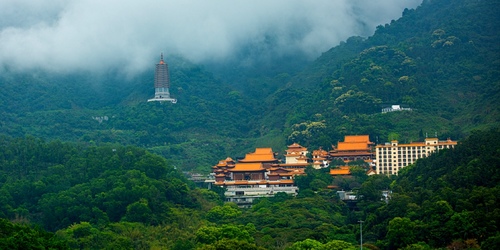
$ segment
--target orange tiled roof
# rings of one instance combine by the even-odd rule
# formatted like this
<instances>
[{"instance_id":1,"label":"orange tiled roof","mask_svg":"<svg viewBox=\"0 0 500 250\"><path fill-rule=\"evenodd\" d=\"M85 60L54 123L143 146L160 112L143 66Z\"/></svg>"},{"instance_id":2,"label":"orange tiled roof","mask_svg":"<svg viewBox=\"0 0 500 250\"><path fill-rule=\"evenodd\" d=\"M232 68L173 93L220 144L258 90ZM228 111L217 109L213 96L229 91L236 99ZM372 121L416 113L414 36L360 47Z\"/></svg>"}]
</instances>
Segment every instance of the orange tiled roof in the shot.
<instances>
[{"instance_id":1,"label":"orange tiled roof","mask_svg":"<svg viewBox=\"0 0 500 250\"><path fill-rule=\"evenodd\" d=\"M368 143L366 142L338 142L338 145L337 150L368 150Z\"/></svg>"},{"instance_id":2,"label":"orange tiled roof","mask_svg":"<svg viewBox=\"0 0 500 250\"><path fill-rule=\"evenodd\" d=\"M239 171L260 171L264 170L262 163L236 163L234 169L229 170L232 172Z\"/></svg>"},{"instance_id":3,"label":"orange tiled roof","mask_svg":"<svg viewBox=\"0 0 500 250\"><path fill-rule=\"evenodd\" d=\"M276 161L276 158L275 158L271 148L256 148L256 152L246 154L245 158L241 160L238 161L242 162L261 162Z\"/></svg>"},{"instance_id":4,"label":"orange tiled roof","mask_svg":"<svg viewBox=\"0 0 500 250\"><path fill-rule=\"evenodd\" d=\"M253 154L252 154L247 154L244 159L240 160L240 162L255 162L262 161L260 162L270 161L274 161L276 160L274 156L274 155Z\"/></svg>"},{"instance_id":5,"label":"orange tiled roof","mask_svg":"<svg viewBox=\"0 0 500 250\"><path fill-rule=\"evenodd\" d=\"M369 139L369 135L346 135L344 138L344 142L370 142Z\"/></svg>"},{"instance_id":6,"label":"orange tiled roof","mask_svg":"<svg viewBox=\"0 0 500 250\"><path fill-rule=\"evenodd\" d=\"M351 174L350 169L351 168L345 167L339 167L341 168L331 169L330 170L330 175L349 175Z\"/></svg>"},{"instance_id":7,"label":"orange tiled roof","mask_svg":"<svg viewBox=\"0 0 500 250\"><path fill-rule=\"evenodd\" d=\"M273 154L272 148L256 148L255 152L253 153L256 154Z\"/></svg>"},{"instance_id":8,"label":"orange tiled roof","mask_svg":"<svg viewBox=\"0 0 500 250\"><path fill-rule=\"evenodd\" d=\"M272 181L268 181L269 184L293 184L294 182L293 180L285 179L281 179L283 180Z\"/></svg>"}]
</instances>

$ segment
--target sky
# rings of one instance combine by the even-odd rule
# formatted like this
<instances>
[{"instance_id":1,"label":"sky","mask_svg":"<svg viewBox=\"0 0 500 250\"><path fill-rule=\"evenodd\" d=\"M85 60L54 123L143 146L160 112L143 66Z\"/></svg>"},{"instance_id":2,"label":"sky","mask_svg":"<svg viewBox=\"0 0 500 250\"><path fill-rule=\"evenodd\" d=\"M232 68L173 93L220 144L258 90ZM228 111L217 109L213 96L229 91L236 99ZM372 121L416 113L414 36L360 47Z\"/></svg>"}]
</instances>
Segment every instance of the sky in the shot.
<instances>
[{"instance_id":1,"label":"sky","mask_svg":"<svg viewBox=\"0 0 500 250\"><path fill-rule=\"evenodd\" d=\"M158 61L160 52L164 52L168 59L168 55L179 55L195 63L222 62L249 48L258 51L259 55L266 56L300 52L313 59L351 36L371 36L377 26L399 18L405 8L416 8L423 0L223 0L143 0L139 1L117 0L0 0L0 70L6 69L20 71L39 69L57 72L99 71L118 68L130 74L140 73L151 68Z\"/></svg>"}]
</instances>

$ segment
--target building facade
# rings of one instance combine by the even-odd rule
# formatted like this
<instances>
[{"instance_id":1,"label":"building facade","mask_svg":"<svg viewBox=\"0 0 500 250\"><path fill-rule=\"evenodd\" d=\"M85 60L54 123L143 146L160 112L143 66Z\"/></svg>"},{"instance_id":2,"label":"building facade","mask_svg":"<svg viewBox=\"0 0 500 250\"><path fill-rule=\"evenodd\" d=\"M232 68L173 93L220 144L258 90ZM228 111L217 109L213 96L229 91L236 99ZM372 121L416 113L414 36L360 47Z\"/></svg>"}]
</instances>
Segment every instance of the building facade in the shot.
<instances>
[{"instance_id":1,"label":"building facade","mask_svg":"<svg viewBox=\"0 0 500 250\"><path fill-rule=\"evenodd\" d=\"M458 143L449 139L445 141L441 141L436 138L426 138L424 142L414 142L407 144L399 144L398 141L391 141L390 143L386 143L382 145L377 145L375 148L376 155L375 168L377 174L396 175L398 174L399 170L413 163L420 158L426 157L432 153L443 149L452 148Z\"/></svg>"}]
</instances>

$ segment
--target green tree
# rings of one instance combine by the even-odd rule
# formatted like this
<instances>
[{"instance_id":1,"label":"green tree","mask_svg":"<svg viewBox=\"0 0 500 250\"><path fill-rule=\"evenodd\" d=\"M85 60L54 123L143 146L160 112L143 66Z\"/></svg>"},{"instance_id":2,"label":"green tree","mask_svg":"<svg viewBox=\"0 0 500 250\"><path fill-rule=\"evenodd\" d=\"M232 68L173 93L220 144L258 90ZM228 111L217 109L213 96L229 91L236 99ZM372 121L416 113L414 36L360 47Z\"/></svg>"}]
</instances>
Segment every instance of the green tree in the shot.
<instances>
[{"instance_id":1,"label":"green tree","mask_svg":"<svg viewBox=\"0 0 500 250\"><path fill-rule=\"evenodd\" d=\"M239 209L235 203L227 203L222 206L216 206L211 209L207 212L206 217L209 221L214 222L224 222L236 218L242 214L241 210Z\"/></svg>"},{"instance_id":2,"label":"green tree","mask_svg":"<svg viewBox=\"0 0 500 250\"><path fill-rule=\"evenodd\" d=\"M126 213L123 219L124 221L135 222L141 222L147 224L148 224L153 220L153 216L154 216L150 208L149 208L147 200L142 198L138 201L130 204L127 206Z\"/></svg>"},{"instance_id":3,"label":"green tree","mask_svg":"<svg viewBox=\"0 0 500 250\"><path fill-rule=\"evenodd\" d=\"M295 242L291 247L287 248L287 250L319 250L323 249L323 245L321 242L311 239L306 239L302 241Z\"/></svg>"},{"instance_id":4,"label":"green tree","mask_svg":"<svg viewBox=\"0 0 500 250\"><path fill-rule=\"evenodd\" d=\"M395 217L389 222L387 235L387 239L389 242L389 249L397 249L405 247L411 244L416 243L416 236L415 232L416 230L416 226L414 222L407 218Z\"/></svg>"},{"instance_id":5,"label":"green tree","mask_svg":"<svg viewBox=\"0 0 500 250\"><path fill-rule=\"evenodd\" d=\"M348 242L340 240L332 240L334 241L330 241L324 244L322 250L353 250L357 249L354 245Z\"/></svg>"}]
</instances>

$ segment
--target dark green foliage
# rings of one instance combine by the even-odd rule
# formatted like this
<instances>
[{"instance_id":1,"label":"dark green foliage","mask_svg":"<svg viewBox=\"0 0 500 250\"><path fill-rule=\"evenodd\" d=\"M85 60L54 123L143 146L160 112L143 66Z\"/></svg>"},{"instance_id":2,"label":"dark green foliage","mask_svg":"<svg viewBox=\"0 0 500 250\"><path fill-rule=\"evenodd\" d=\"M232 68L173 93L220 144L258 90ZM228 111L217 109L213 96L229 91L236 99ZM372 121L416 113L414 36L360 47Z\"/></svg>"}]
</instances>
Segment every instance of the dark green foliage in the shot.
<instances>
[{"instance_id":1,"label":"dark green foliage","mask_svg":"<svg viewBox=\"0 0 500 250\"><path fill-rule=\"evenodd\" d=\"M486 241L493 243L499 227L500 211L498 207L500 191L500 171L497 166L500 159L500 130L493 129L482 132L475 132L467 139L461 142L453 149L440 151L424 159L420 159L412 166L405 168L390 186L394 192L388 204L381 203L375 211L364 210L371 213L366 220L366 235L375 234L376 238L383 239L378 245L392 249L396 249L420 242L427 242L431 247L464 246L471 248ZM362 185L368 185L369 180Z\"/></svg>"},{"instance_id":2,"label":"dark green foliage","mask_svg":"<svg viewBox=\"0 0 500 250\"><path fill-rule=\"evenodd\" d=\"M329 172L328 168L316 170L310 166L305 169L306 175L296 176L295 178L295 182L301 192L310 189L314 191L317 191L325 188L332 183L333 179Z\"/></svg>"},{"instance_id":3,"label":"dark green foliage","mask_svg":"<svg viewBox=\"0 0 500 250\"><path fill-rule=\"evenodd\" d=\"M369 134L374 142L384 143L393 132L402 141L408 142L423 139L424 134L437 135L443 139L450 137L454 139L463 138L475 128L490 128L500 125L500 107L497 103L500 98L499 32L500 18L494 10L499 1L492 0L484 1L456 0L425 1L415 10L405 10L403 17L384 26L379 26L374 35L366 39L352 38L325 53L310 66L291 79L291 85L277 93L272 99L285 93L301 96L301 100L283 98L283 103L271 102L269 117L281 117L282 110L293 110L279 126L284 126L285 136L297 138L297 142L307 146L328 148L323 141L333 142L338 141L346 134ZM312 137L323 139L314 141L308 138L295 137L293 126L317 121L319 115L326 128ZM381 109L395 104L411 107L412 111L381 114ZM304 85L310 87L306 93L299 92Z\"/></svg>"},{"instance_id":4,"label":"dark green foliage","mask_svg":"<svg viewBox=\"0 0 500 250\"><path fill-rule=\"evenodd\" d=\"M295 74L290 70L272 69L237 83L238 89L225 84L245 72L235 71L223 80L216 79L209 73L178 58L171 60L172 95L180 101L176 105L144 102L153 94L151 73L126 80L115 77L115 72L98 76L82 74L58 75L39 72L29 75L5 71L0 78L0 217L37 224L48 230L57 231L55 235L42 230L1 220L0 249L84 248L100 249L279 249L318 246L328 249L348 249L360 241L359 219L363 221L364 248L399 249L466 248L499 249L500 220L499 199L500 125L500 61L498 0L434 0L425 2L415 10L405 10L401 19L379 27L374 35L368 38L353 37L326 52L302 72ZM326 170L306 169L307 175L295 178L301 192L295 198L283 193L256 201L251 209L243 210L222 202L224 189L199 190L185 180L178 170L210 171L210 166L229 155L242 155L258 146L271 146L278 152L295 141L312 149L322 146L325 150L348 134L369 134L372 141L382 143L395 138L402 142L421 141L427 134L441 138L463 139L455 149L441 151L402 170L397 178L365 175L362 163L354 169L352 178L332 178ZM349 208L334 192L324 190L330 183L346 189L357 188L359 200ZM399 103L414 110L381 114L380 108ZM381 201L381 190L393 190L389 201Z\"/></svg>"},{"instance_id":5,"label":"dark green foliage","mask_svg":"<svg viewBox=\"0 0 500 250\"><path fill-rule=\"evenodd\" d=\"M12 218L20 216L41 224L47 229L54 230L64 228L76 222L85 221L100 225L121 220L151 224L156 224L176 217L165 213L173 206L181 206L187 208L199 208L204 196L193 196L184 177L161 157L135 147L108 146L96 147L82 147L76 144L56 142L45 143L41 140L30 137L23 139L14 139L1 137L0 144L3 149L0 155L0 176L5 176L1 180L2 203L1 212L3 216Z\"/></svg>"},{"instance_id":6,"label":"dark green foliage","mask_svg":"<svg viewBox=\"0 0 500 250\"><path fill-rule=\"evenodd\" d=\"M51 233L49 233L39 228L33 228L27 225L19 224L10 222L6 219L0 218L0 249L17 249L21 250L30 249L68 249L67 243L63 240Z\"/></svg>"}]
</instances>

